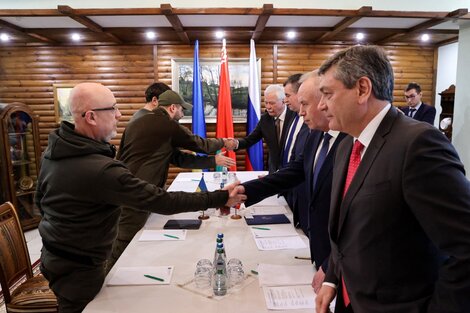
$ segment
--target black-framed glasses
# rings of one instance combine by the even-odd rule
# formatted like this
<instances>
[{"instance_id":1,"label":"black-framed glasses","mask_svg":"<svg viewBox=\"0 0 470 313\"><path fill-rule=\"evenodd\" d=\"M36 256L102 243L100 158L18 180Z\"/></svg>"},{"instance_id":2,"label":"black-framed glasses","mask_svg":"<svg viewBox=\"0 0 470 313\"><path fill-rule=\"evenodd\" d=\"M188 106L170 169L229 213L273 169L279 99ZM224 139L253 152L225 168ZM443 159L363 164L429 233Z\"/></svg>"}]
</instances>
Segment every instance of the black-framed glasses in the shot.
<instances>
[{"instance_id":1,"label":"black-framed glasses","mask_svg":"<svg viewBox=\"0 0 470 313\"><path fill-rule=\"evenodd\" d=\"M412 99L416 97L417 95L418 94L413 94L411 95L406 95L404 96L406 100L407 99Z\"/></svg>"},{"instance_id":2,"label":"black-framed glasses","mask_svg":"<svg viewBox=\"0 0 470 313\"><path fill-rule=\"evenodd\" d=\"M112 105L114 106L102 108L97 108L88 110L85 112L83 112L81 116L85 118L86 112L91 111L111 111L111 110L115 111L117 108L116 109L116 104Z\"/></svg>"}]
</instances>

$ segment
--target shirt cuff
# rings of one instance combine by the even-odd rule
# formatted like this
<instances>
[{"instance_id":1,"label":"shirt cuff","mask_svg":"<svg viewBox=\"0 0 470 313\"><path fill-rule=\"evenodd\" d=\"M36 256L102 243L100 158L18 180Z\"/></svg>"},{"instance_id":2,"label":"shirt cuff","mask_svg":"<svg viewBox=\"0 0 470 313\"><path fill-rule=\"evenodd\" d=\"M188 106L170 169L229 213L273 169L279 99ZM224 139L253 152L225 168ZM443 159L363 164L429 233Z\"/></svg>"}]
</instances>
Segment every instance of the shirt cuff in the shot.
<instances>
[{"instance_id":1,"label":"shirt cuff","mask_svg":"<svg viewBox=\"0 0 470 313\"><path fill-rule=\"evenodd\" d=\"M331 287L335 289L337 289L337 285L332 283L327 282L323 282L322 285L323 286L327 286Z\"/></svg>"}]
</instances>

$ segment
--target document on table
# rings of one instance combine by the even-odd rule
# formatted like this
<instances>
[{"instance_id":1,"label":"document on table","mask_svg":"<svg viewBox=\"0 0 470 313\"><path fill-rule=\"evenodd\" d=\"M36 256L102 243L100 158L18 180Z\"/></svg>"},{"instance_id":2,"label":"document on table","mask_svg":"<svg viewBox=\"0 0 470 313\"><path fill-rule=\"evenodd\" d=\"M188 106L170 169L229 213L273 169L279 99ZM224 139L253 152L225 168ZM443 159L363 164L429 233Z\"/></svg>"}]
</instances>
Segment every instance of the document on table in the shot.
<instances>
[{"instance_id":1,"label":"document on table","mask_svg":"<svg viewBox=\"0 0 470 313\"><path fill-rule=\"evenodd\" d=\"M288 237L279 237L259 238L255 238L256 244L259 250L276 250L295 249L299 249L306 248L307 246L302 239L298 236L290 236Z\"/></svg>"},{"instance_id":2,"label":"document on table","mask_svg":"<svg viewBox=\"0 0 470 313\"><path fill-rule=\"evenodd\" d=\"M254 226L250 227L253 237L256 238L279 237L298 236L298 234L292 224L280 224L278 225L263 225L259 227Z\"/></svg>"},{"instance_id":3,"label":"document on table","mask_svg":"<svg viewBox=\"0 0 470 313\"><path fill-rule=\"evenodd\" d=\"M110 286L143 285L169 285L170 283L173 271L173 266L157 266L155 267L120 267L115 271L110 279L106 285Z\"/></svg>"},{"instance_id":4,"label":"document on table","mask_svg":"<svg viewBox=\"0 0 470 313\"><path fill-rule=\"evenodd\" d=\"M313 264L297 265L286 265L268 264L262 263L258 265L257 270L259 274L259 286L276 286L299 285L310 285L312 281L315 272Z\"/></svg>"},{"instance_id":5,"label":"document on table","mask_svg":"<svg viewBox=\"0 0 470 313\"><path fill-rule=\"evenodd\" d=\"M178 230L164 230L144 229L139 239L139 241L164 241L168 240L177 241L185 240L186 238L187 231L186 229Z\"/></svg>"},{"instance_id":6,"label":"document on table","mask_svg":"<svg viewBox=\"0 0 470 313\"><path fill-rule=\"evenodd\" d=\"M266 302L267 308L270 310L301 309L305 309L306 308L311 309L315 309L315 295L313 289L310 285L305 285L301 286L292 286L270 287L263 287L263 290Z\"/></svg>"}]
</instances>

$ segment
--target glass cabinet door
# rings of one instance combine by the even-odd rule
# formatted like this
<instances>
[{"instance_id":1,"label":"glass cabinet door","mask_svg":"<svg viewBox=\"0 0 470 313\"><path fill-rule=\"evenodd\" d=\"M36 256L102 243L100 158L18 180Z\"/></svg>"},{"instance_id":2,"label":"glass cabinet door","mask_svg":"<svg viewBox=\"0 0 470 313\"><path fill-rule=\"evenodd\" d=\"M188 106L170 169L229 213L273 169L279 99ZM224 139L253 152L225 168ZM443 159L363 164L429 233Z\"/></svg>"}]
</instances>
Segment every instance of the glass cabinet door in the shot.
<instances>
[{"instance_id":1,"label":"glass cabinet door","mask_svg":"<svg viewBox=\"0 0 470 313\"><path fill-rule=\"evenodd\" d=\"M31 113L16 106L14 109L10 109L3 117L2 126L3 137L5 144L2 153L6 154L2 158L7 164L2 165L2 172L2 176L7 175L6 179L2 179L3 188L7 188L9 195L2 193L6 199L1 199L4 201L10 201L14 204L24 229L35 228L40 218L40 213L34 204L34 197L39 170L38 166L39 162L38 157L40 155L39 146L37 143L38 138L37 127Z\"/></svg>"}]
</instances>

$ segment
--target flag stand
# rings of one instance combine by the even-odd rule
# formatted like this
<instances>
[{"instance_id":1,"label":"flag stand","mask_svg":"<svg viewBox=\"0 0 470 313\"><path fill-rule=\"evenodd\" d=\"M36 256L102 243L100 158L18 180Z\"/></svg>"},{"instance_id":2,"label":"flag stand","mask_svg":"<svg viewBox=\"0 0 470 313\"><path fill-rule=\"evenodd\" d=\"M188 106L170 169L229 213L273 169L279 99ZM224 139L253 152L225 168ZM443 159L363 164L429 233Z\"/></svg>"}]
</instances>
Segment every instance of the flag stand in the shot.
<instances>
[{"instance_id":1,"label":"flag stand","mask_svg":"<svg viewBox=\"0 0 470 313\"><path fill-rule=\"evenodd\" d=\"M236 204L238 205L235 205L234 210L235 208L235 212L231 217L231 219L233 219L237 220L242 218L242 216L238 214L238 210L240 209L240 204Z\"/></svg>"}]
</instances>

